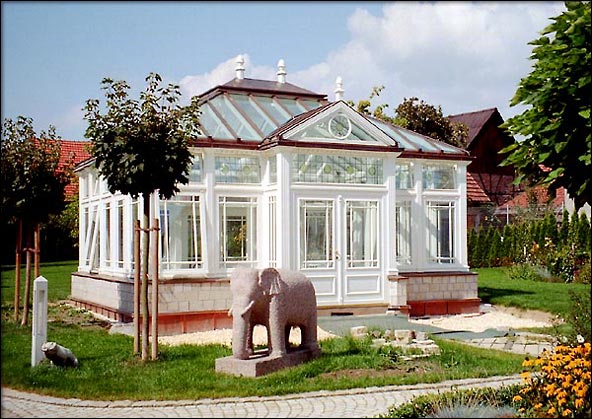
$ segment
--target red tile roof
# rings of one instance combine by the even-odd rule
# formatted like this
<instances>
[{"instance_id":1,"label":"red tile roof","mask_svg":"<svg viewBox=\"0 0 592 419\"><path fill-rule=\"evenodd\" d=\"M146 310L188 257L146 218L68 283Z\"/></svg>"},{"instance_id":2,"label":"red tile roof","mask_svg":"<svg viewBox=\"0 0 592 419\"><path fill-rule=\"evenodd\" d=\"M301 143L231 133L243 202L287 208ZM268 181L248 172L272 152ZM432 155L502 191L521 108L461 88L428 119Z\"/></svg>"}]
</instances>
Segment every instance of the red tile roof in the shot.
<instances>
[{"instance_id":1,"label":"red tile roof","mask_svg":"<svg viewBox=\"0 0 592 419\"><path fill-rule=\"evenodd\" d=\"M75 165L91 157L90 153L86 150L86 146L90 143L87 141L81 141L67 140L59 139L61 147L59 167L65 166L70 159L73 163ZM74 178L71 183L66 186L65 191L66 200L77 194L78 190L78 179Z\"/></svg>"},{"instance_id":2,"label":"red tile roof","mask_svg":"<svg viewBox=\"0 0 592 419\"><path fill-rule=\"evenodd\" d=\"M491 200L478 183L470 172L467 172L467 180L466 178L467 186L467 200L469 204L482 204L491 203Z\"/></svg>"},{"instance_id":3,"label":"red tile roof","mask_svg":"<svg viewBox=\"0 0 592 419\"><path fill-rule=\"evenodd\" d=\"M538 186L521 193L498 207L500 211L505 210L507 206L509 209L520 208L527 208L529 205L529 196L536 196L537 204L541 206L549 205L552 209L562 209L565 201L565 188L558 188L555 197L549 202L550 197L547 188Z\"/></svg>"}]
</instances>

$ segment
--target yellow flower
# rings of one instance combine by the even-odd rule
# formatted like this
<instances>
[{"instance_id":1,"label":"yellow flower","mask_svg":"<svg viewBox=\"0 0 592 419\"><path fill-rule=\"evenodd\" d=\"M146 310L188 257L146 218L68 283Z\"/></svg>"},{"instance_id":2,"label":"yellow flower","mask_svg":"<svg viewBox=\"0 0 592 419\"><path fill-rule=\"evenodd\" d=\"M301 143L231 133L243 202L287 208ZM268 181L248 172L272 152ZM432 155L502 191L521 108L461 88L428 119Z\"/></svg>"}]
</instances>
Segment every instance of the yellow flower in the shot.
<instances>
[{"instance_id":1,"label":"yellow flower","mask_svg":"<svg viewBox=\"0 0 592 419\"><path fill-rule=\"evenodd\" d=\"M515 395L513 398L513 402L518 402L522 401L522 397L519 395Z\"/></svg>"}]
</instances>

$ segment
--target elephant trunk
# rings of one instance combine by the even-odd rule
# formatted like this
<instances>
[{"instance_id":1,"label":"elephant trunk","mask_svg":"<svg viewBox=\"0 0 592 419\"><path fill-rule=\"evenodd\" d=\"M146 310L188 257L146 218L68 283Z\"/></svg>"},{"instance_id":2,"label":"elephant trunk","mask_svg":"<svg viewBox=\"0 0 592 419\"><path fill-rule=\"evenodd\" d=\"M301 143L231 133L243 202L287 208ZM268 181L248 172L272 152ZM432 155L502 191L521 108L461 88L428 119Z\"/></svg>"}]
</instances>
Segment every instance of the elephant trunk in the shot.
<instances>
[{"instance_id":1,"label":"elephant trunk","mask_svg":"<svg viewBox=\"0 0 592 419\"><path fill-rule=\"evenodd\" d=\"M237 310L232 310L233 314L233 326L232 345L233 357L237 359L243 359L241 360L249 359L253 352L252 343L252 329L250 319L250 312L256 301L251 300L249 304L237 314Z\"/></svg>"}]
</instances>

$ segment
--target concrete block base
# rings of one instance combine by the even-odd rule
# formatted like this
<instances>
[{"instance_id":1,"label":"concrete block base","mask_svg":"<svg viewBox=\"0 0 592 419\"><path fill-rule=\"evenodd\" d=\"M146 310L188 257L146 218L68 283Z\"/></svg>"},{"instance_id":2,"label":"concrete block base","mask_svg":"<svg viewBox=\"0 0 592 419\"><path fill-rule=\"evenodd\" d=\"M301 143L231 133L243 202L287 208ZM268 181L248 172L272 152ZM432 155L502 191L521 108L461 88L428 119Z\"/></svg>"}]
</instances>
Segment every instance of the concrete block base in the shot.
<instances>
[{"instance_id":1,"label":"concrete block base","mask_svg":"<svg viewBox=\"0 0 592 419\"><path fill-rule=\"evenodd\" d=\"M297 365L312 360L320 355L320 349L313 350L305 349L298 349L288 352L284 357L269 357L267 349L257 351L249 359L245 360L237 359L231 356L216 359L215 366L216 372L220 372L237 376L252 377L256 377L268 374L278 370Z\"/></svg>"}]
</instances>

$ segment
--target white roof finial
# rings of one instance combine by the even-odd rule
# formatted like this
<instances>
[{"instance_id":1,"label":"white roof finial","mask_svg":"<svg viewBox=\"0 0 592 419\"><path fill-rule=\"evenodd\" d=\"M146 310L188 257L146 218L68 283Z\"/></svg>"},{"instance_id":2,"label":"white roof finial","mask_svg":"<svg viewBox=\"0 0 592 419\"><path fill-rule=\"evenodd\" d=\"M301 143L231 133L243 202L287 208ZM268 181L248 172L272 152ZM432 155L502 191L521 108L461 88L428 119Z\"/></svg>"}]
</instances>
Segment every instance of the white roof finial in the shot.
<instances>
[{"instance_id":1,"label":"white roof finial","mask_svg":"<svg viewBox=\"0 0 592 419\"><path fill-rule=\"evenodd\" d=\"M343 94L344 92L342 79L339 75L336 79L336 89L334 90L335 94L335 101L343 100Z\"/></svg>"},{"instance_id":2,"label":"white roof finial","mask_svg":"<svg viewBox=\"0 0 592 419\"><path fill-rule=\"evenodd\" d=\"M280 59L278 62L277 81L280 83L285 83L286 81L286 74L285 64L283 59Z\"/></svg>"},{"instance_id":3,"label":"white roof finial","mask_svg":"<svg viewBox=\"0 0 592 419\"><path fill-rule=\"evenodd\" d=\"M244 63L244 59L243 55L238 55L236 61L235 73L236 75L235 77L238 79L244 79L244 74L245 70Z\"/></svg>"}]
</instances>

